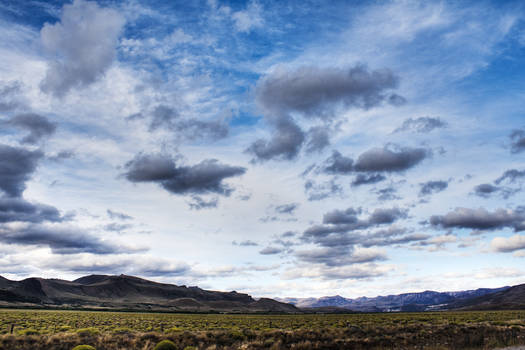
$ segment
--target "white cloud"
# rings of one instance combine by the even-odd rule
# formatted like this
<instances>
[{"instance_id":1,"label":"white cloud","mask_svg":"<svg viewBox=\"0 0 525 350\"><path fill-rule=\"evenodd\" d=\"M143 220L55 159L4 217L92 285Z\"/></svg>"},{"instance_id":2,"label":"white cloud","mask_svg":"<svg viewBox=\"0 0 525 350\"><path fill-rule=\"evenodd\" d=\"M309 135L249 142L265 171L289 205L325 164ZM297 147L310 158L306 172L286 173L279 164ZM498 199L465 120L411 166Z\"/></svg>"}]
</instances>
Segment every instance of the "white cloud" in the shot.
<instances>
[{"instance_id":1,"label":"white cloud","mask_svg":"<svg viewBox=\"0 0 525 350\"><path fill-rule=\"evenodd\" d=\"M517 234L507 238L503 237L495 237L491 242L491 247L493 251L498 252L513 252L519 250L525 249L525 236Z\"/></svg>"}]
</instances>

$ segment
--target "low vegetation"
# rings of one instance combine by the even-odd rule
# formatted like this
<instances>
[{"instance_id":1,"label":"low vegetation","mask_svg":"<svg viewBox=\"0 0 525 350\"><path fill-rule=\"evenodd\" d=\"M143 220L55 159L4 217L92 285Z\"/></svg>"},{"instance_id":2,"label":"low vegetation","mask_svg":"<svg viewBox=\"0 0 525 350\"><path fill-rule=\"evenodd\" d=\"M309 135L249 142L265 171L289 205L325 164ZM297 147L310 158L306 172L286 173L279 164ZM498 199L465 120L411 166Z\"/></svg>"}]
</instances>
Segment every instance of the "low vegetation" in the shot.
<instances>
[{"instance_id":1,"label":"low vegetation","mask_svg":"<svg viewBox=\"0 0 525 350\"><path fill-rule=\"evenodd\" d=\"M155 349L206 350L233 349L297 349L416 349L490 349L512 345L525 344L525 311L457 312L352 314L266 315L171 314L30 310L0 310L0 350L35 349L56 350L103 349L107 350L128 349L151 350Z\"/></svg>"}]
</instances>

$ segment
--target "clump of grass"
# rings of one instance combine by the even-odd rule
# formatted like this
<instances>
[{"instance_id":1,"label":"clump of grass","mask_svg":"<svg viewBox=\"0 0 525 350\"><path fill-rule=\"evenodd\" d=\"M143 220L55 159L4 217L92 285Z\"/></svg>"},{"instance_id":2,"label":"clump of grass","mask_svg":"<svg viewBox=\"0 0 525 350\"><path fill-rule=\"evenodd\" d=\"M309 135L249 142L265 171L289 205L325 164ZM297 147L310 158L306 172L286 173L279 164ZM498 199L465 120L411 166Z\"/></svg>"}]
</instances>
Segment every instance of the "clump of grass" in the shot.
<instances>
[{"instance_id":1,"label":"clump of grass","mask_svg":"<svg viewBox=\"0 0 525 350\"><path fill-rule=\"evenodd\" d=\"M72 327L67 325L62 325L64 326L60 326L57 330L60 332L64 332L71 331L72 329Z\"/></svg>"},{"instance_id":2,"label":"clump of grass","mask_svg":"<svg viewBox=\"0 0 525 350\"><path fill-rule=\"evenodd\" d=\"M165 332L168 333L180 332L183 330L180 328L175 326L173 327L172 327L166 330Z\"/></svg>"},{"instance_id":3,"label":"clump of grass","mask_svg":"<svg viewBox=\"0 0 525 350\"><path fill-rule=\"evenodd\" d=\"M96 350L93 346L87 345L77 345L79 346L75 346L72 350Z\"/></svg>"},{"instance_id":4,"label":"clump of grass","mask_svg":"<svg viewBox=\"0 0 525 350\"><path fill-rule=\"evenodd\" d=\"M168 340L164 340L160 342L155 346L154 350L177 350L177 348L175 344L172 341Z\"/></svg>"},{"instance_id":5,"label":"clump of grass","mask_svg":"<svg viewBox=\"0 0 525 350\"><path fill-rule=\"evenodd\" d=\"M133 330L127 327L120 327L113 329L113 331L112 332L116 334L126 334L133 333Z\"/></svg>"},{"instance_id":6,"label":"clump of grass","mask_svg":"<svg viewBox=\"0 0 525 350\"><path fill-rule=\"evenodd\" d=\"M29 329L25 329L18 332L19 335L39 335L40 333L40 332L33 328L27 328Z\"/></svg>"},{"instance_id":7,"label":"clump of grass","mask_svg":"<svg viewBox=\"0 0 525 350\"><path fill-rule=\"evenodd\" d=\"M83 336L91 336L96 335L100 333L98 329L93 327L88 327L90 328L83 328L79 329L76 331L78 335Z\"/></svg>"}]
</instances>

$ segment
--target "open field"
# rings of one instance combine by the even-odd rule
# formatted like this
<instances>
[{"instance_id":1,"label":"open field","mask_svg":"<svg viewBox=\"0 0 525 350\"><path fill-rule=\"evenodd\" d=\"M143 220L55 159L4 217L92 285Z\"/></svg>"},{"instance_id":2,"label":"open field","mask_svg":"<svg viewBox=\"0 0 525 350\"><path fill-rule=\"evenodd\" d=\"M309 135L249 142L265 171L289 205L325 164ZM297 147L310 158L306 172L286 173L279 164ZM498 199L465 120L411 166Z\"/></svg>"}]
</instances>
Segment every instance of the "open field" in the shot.
<instances>
[{"instance_id":1,"label":"open field","mask_svg":"<svg viewBox=\"0 0 525 350\"><path fill-rule=\"evenodd\" d=\"M78 344L89 344L98 349L153 349L156 343L164 339L171 339L181 350L190 345L200 349L379 349L385 348L442 349L488 349L525 343L525 311L457 312L302 315L233 315L211 314L174 314L33 310L0 310L0 349L71 349Z\"/></svg>"}]
</instances>

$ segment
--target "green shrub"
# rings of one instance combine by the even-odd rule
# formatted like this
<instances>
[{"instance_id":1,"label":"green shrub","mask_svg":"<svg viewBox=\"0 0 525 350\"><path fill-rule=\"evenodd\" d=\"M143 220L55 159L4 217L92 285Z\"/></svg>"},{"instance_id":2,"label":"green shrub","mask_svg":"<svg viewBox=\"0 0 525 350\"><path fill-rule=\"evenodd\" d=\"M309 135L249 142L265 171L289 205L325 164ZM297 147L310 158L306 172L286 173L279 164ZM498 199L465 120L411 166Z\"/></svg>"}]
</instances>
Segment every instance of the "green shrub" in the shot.
<instances>
[{"instance_id":1,"label":"green shrub","mask_svg":"<svg viewBox=\"0 0 525 350\"><path fill-rule=\"evenodd\" d=\"M174 326L176 327L172 327L166 330L165 332L168 333L181 332L182 330L181 328Z\"/></svg>"},{"instance_id":2,"label":"green shrub","mask_svg":"<svg viewBox=\"0 0 525 350\"><path fill-rule=\"evenodd\" d=\"M21 335L39 335L40 333L40 332L33 328L27 328L29 329L25 329L18 332Z\"/></svg>"},{"instance_id":3,"label":"green shrub","mask_svg":"<svg viewBox=\"0 0 525 350\"><path fill-rule=\"evenodd\" d=\"M71 350L96 350L95 348L89 345L79 345L75 347Z\"/></svg>"},{"instance_id":4,"label":"green shrub","mask_svg":"<svg viewBox=\"0 0 525 350\"><path fill-rule=\"evenodd\" d=\"M113 329L113 331L112 332L116 334L126 334L133 333L133 330L127 327L120 327Z\"/></svg>"},{"instance_id":5,"label":"green shrub","mask_svg":"<svg viewBox=\"0 0 525 350\"><path fill-rule=\"evenodd\" d=\"M177 348L175 344L171 341L167 340L164 340L160 342L155 346L154 350L177 350Z\"/></svg>"},{"instance_id":6,"label":"green shrub","mask_svg":"<svg viewBox=\"0 0 525 350\"><path fill-rule=\"evenodd\" d=\"M88 327L90 328L82 328L77 330L76 332L81 336L90 336L99 334L99 330L98 329L93 327Z\"/></svg>"},{"instance_id":7,"label":"green shrub","mask_svg":"<svg viewBox=\"0 0 525 350\"><path fill-rule=\"evenodd\" d=\"M58 331L62 332L66 332L72 330L72 327L67 325L62 325L64 326L60 326L58 329Z\"/></svg>"},{"instance_id":8,"label":"green shrub","mask_svg":"<svg viewBox=\"0 0 525 350\"><path fill-rule=\"evenodd\" d=\"M186 350L197 350L197 348L193 346L187 346L183 349Z\"/></svg>"}]
</instances>

